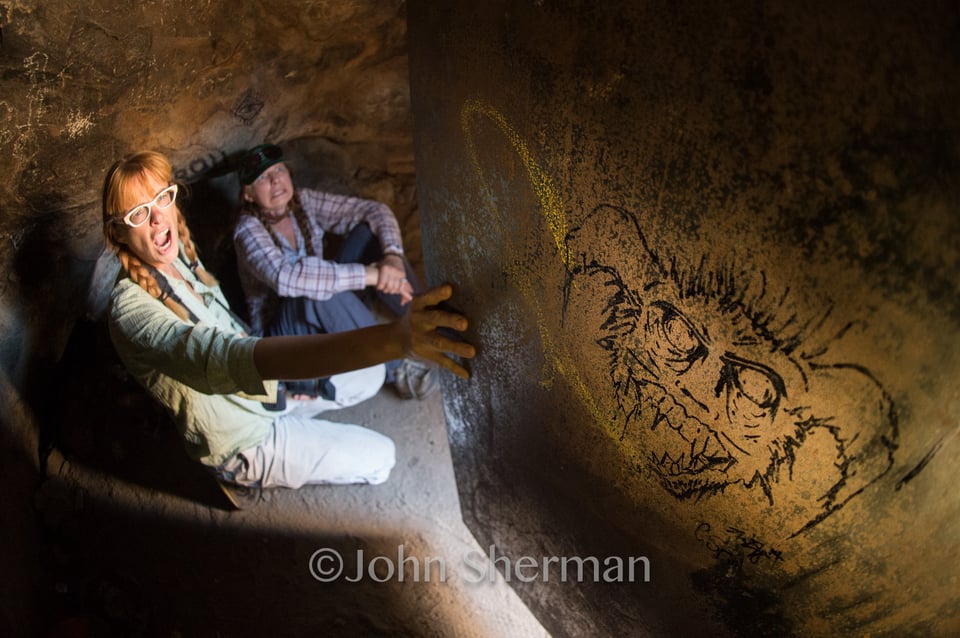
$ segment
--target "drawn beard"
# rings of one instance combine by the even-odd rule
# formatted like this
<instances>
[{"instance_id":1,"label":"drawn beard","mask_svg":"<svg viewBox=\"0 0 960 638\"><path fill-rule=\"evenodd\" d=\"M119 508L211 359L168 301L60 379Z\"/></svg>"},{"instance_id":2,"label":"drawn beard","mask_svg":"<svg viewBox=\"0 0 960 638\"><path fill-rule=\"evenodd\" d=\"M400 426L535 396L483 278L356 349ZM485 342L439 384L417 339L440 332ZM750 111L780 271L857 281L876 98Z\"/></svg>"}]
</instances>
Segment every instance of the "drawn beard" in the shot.
<instances>
[{"instance_id":1,"label":"drawn beard","mask_svg":"<svg viewBox=\"0 0 960 638\"><path fill-rule=\"evenodd\" d=\"M607 353L608 372L623 421L622 440L626 449L640 449L640 465L657 477L662 488L680 500L718 494L733 485L761 489L770 505L775 503L773 484L792 477L792 468L810 435L817 434L816 456L803 459L816 475L798 477L796 488L822 493L807 501L807 527L817 523L889 470L896 445L896 416L888 395L866 370L854 364L823 364L826 348L809 334L821 324L796 320L798 310L781 296L771 302L763 274L706 266L706 257L693 267L684 267L676 258L665 264L648 246L635 217L623 209L601 205L566 236L571 260L564 292L564 317L572 301L593 306L579 309L577 316L600 317L601 323L594 343ZM805 343L817 354L805 354Z\"/></svg>"}]
</instances>

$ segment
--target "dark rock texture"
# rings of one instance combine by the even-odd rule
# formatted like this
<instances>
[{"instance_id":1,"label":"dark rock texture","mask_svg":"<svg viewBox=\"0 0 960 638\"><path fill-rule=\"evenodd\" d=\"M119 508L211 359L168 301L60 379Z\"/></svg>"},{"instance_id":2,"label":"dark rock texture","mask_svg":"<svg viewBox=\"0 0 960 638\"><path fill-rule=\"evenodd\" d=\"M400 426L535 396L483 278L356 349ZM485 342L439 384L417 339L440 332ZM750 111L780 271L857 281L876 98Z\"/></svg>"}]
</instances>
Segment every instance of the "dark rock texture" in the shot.
<instances>
[{"instance_id":1,"label":"dark rock texture","mask_svg":"<svg viewBox=\"0 0 960 638\"><path fill-rule=\"evenodd\" d=\"M411 261L421 264L407 70L405 4L398 1L341 3L194 1L150 2L44 2L5 0L0 1L0 261L4 275L0 279L0 463L4 468L4 523L0 532L0 570L6 575L0 588L0 635L38 635L33 624L42 608L40 593L53 590L41 566L43 555L34 518L33 494L44 472L43 461L65 417L63 353L74 332L74 321L98 321L117 268L103 253L100 201L105 172L118 157L138 149L161 150L173 160L177 179L191 186L184 208L205 262L220 278L233 302L239 302L229 230L237 184L228 161L236 152L267 140L287 148L298 183L376 199L391 205L400 219Z\"/></svg>"},{"instance_id":2,"label":"dark rock texture","mask_svg":"<svg viewBox=\"0 0 960 638\"><path fill-rule=\"evenodd\" d=\"M955 635L960 629L957 575L959 498L951 487L960 454L957 432L960 317L960 125L957 42L960 14L952 3L737 3L575 2L409 3L411 84L428 273L458 282L480 351L471 381L450 383L445 397L464 516L482 544L495 541L509 556L649 556L651 583L533 581L515 585L549 631L558 635Z\"/></svg>"}]
</instances>

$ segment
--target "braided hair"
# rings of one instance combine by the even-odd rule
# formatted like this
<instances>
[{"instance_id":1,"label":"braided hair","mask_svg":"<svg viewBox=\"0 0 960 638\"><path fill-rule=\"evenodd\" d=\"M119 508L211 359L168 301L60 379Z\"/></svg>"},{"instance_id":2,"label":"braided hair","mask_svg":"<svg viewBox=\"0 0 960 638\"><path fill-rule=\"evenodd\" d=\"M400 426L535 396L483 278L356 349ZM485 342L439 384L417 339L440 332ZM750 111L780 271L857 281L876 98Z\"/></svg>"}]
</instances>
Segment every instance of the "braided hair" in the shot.
<instances>
[{"instance_id":1,"label":"braided hair","mask_svg":"<svg viewBox=\"0 0 960 638\"><path fill-rule=\"evenodd\" d=\"M181 319L189 322L189 310L162 289L154 274L154 269L139 258L121 238L118 227L123 225L124 205L129 203L134 183L145 181L148 176L162 183L172 183L172 168L169 162L162 154L151 151L143 151L126 156L113 165L108 173L103 192L103 229L106 245L115 251L122 267L134 282L173 311ZM197 252L182 212L176 207L178 235L194 272L200 281L210 287L217 286L217 280L199 264Z\"/></svg>"}]
</instances>

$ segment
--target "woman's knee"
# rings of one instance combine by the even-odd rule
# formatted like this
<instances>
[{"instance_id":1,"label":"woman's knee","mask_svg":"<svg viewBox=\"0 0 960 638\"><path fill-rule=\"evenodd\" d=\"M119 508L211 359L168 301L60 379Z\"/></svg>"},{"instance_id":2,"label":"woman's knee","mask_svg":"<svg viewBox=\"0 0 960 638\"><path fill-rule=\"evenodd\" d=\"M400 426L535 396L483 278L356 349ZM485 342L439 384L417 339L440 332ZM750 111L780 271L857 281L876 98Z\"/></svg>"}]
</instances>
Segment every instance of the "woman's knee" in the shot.
<instances>
[{"instance_id":1,"label":"woman's knee","mask_svg":"<svg viewBox=\"0 0 960 638\"><path fill-rule=\"evenodd\" d=\"M367 481L372 484L378 484L387 480L391 471L396 463L396 446L392 439L384 435L374 432L378 436L371 440L370 451L371 469L367 476Z\"/></svg>"},{"instance_id":2,"label":"woman's knee","mask_svg":"<svg viewBox=\"0 0 960 638\"><path fill-rule=\"evenodd\" d=\"M385 378L386 370L383 364L332 376L330 380L335 389L335 402L342 407L347 407L355 405L372 397L377 394L383 385Z\"/></svg>"}]
</instances>

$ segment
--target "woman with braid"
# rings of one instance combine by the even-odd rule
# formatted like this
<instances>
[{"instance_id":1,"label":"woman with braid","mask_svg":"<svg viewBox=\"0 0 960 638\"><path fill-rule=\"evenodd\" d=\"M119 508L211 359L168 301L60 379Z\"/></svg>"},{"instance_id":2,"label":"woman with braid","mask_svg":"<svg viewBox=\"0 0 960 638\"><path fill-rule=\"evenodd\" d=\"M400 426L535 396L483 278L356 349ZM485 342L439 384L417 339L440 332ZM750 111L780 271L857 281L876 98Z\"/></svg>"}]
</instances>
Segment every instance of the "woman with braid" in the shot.
<instances>
[{"instance_id":1,"label":"woman with braid","mask_svg":"<svg viewBox=\"0 0 960 638\"><path fill-rule=\"evenodd\" d=\"M281 149L273 144L261 144L241 155L239 169L241 210L234 234L240 279L246 298L250 322L255 333L269 336L332 333L374 325L377 319L355 293L372 286L395 316L400 316L412 296L414 276L403 255L402 239L396 218L388 206L378 202L303 188L295 188ZM387 362L386 378L404 398L422 398L437 389L436 378L429 367L410 359ZM293 399L335 395L338 390L326 379L283 383ZM324 259L323 242L325 233L346 237L335 259Z\"/></svg>"},{"instance_id":2,"label":"woman with braid","mask_svg":"<svg viewBox=\"0 0 960 638\"><path fill-rule=\"evenodd\" d=\"M420 356L465 378L468 372L447 354L472 358L474 348L441 335L437 328L466 329L465 318L432 307L450 297L450 286L440 286L414 298L403 318L359 330L332 334L262 338L250 335L245 325L232 312L214 277L203 268L176 200L178 191L168 159L155 152L138 152L115 163L104 184L103 219L106 244L117 253L122 269L110 297L109 330L118 355L132 375L172 414L185 441L188 454L210 468L238 507L236 486L251 488L296 487L311 483L379 483L386 480L395 462L395 446L389 438L363 427L326 421L292 411L271 413L261 402L275 400L276 380L330 377L338 386L338 399L318 408L352 404L369 396L368 370L382 376L382 363L407 356Z\"/></svg>"}]
</instances>

